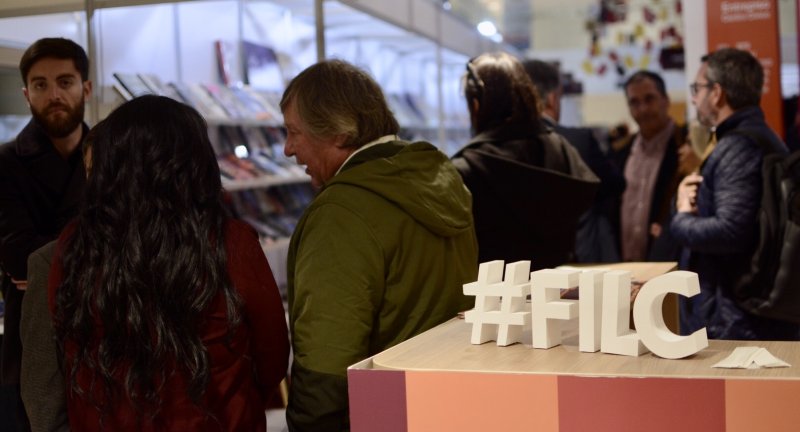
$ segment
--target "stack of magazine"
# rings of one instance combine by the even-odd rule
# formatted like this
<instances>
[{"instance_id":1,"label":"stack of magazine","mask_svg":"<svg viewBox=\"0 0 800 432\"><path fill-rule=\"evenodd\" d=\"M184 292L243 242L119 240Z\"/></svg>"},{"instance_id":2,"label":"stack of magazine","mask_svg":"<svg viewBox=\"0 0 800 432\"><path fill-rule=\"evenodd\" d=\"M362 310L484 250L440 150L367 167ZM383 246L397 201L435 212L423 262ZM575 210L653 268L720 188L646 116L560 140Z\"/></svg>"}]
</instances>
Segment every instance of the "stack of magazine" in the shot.
<instances>
[{"instance_id":1,"label":"stack of magazine","mask_svg":"<svg viewBox=\"0 0 800 432\"><path fill-rule=\"evenodd\" d=\"M256 89L248 86L228 86L216 84L188 84L180 82L165 84L154 74L114 73L115 81L113 88L126 100L146 94L155 94L170 97L194 107L211 123L238 124L259 124L277 126L282 124L283 120L279 106L280 93Z\"/></svg>"},{"instance_id":2,"label":"stack of magazine","mask_svg":"<svg viewBox=\"0 0 800 432\"><path fill-rule=\"evenodd\" d=\"M291 236L300 217L313 198L314 190L310 183L297 183L276 186L269 188L244 190L231 194L234 211L237 217L247 222L258 231L267 244L278 239Z\"/></svg>"},{"instance_id":3,"label":"stack of magazine","mask_svg":"<svg viewBox=\"0 0 800 432\"><path fill-rule=\"evenodd\" d=\"M279 106L281 94L242 86L229 86L214 84L163 83L157 76L150 74L114 73L115 80L114 89L127 100L147 94L166 96L187 104L198 110L210 125L209 134L216 153L222 178L234 215L250 224L261 234L263 242L268 245L278 239L290 236L301 214L313 198L314 192L304 169L296 164L293 158L284 157L283 148L286 137L282 127L283 119Z\"/></svg>"},{"instance_id":4,"label":"stack of magazine","mask_svg":"<svg viewBox=\"0 0 800 432\"><path fill-rule=\"evenodd\" d=\"M231 182L247 180L243 185L262 184L269 185L274 176L279 182L287 180L302 181L308 180L304 171L282 156L282 151L274 151L273 146L282 146L286 136L280 128L283 120L279 105L281 95L276 92L269 92L245 86L227 86L215 84L196 84L174 83L165 84L156 76L151 74L113 73L116 80L114 87L124 98L129 99L146 94L156 94L169 97L192 106L200 112L209 124L219 126L211 137L218 155L223 178ZM263 180L254 184L251 180Z\"/></svg>"}]
</instances>

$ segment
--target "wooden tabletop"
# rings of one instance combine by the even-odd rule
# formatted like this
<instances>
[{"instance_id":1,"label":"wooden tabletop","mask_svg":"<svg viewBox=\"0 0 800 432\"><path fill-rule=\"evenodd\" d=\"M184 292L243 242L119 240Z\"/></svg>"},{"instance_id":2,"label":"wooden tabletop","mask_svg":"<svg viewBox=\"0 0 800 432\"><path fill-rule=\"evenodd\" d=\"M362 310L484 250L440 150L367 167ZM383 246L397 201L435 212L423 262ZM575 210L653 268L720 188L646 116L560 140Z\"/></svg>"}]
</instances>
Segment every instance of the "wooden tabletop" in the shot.
<instances>
[{"instance_id":1,"label":"wooden tabletop","mask_svg":"<svg viewBox=\"0 0 800 432\"><path fill-rule=\"evenodd\" d=\"M800 380L800 342L728 341L709 340L709 347L688 358L676 360L662 359L650 353L635 357L599 353L585 353L578 350L577 333L563 340L565 344L546 350L534 349L528 344L517 344L506 347L498 347L493 341L478 346L470 344L471 325L460 319L454 319L374 356L372 362L375 369L429 371L458 371L587 376L717 378L767 379ZM735 369L723 369L710 367L731 353L736 346L757 346L766 348L775 356L794 366L789 368ZM522 340L531 340L529 334Z\"/></svg>"}]
</instances>

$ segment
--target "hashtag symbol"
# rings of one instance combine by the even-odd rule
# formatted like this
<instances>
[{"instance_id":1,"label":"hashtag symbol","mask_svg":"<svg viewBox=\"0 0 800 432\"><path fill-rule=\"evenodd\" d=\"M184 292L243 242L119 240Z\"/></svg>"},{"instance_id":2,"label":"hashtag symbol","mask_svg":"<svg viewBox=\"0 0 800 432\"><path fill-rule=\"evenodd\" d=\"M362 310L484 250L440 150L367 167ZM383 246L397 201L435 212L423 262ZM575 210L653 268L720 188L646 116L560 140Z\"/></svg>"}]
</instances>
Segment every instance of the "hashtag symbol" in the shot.
<instances>
[{"instance_id":1,"label":"hashtag symbol","mask_svg":"<svg viewBox=\"0 0 800 432\"><path fill-rule=\"evenodd\" d=\"M530 328L531 318L531 312L525 310L526 300L531 291L531 287L529 279L530 271L530 261L521 261L509 264L505 267L505 279L503 279L503 269L504 261L498 260L480 264L478 277L477 281L463 285L464 295L475 296L475 309L465 312L465 321L472 324L471 344L481 344L491 340L496 340L498 346L507 346L520 341L524 330Z\"/></svg>"}]
</instances>

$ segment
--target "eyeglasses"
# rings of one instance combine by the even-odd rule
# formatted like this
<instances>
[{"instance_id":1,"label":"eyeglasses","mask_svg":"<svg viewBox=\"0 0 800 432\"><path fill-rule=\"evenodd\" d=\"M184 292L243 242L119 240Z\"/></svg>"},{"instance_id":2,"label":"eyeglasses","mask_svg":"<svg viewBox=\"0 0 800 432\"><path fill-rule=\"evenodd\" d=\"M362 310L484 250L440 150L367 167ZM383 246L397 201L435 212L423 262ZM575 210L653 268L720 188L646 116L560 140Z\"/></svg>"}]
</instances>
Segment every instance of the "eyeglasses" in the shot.
<instances>
[{"instance_id":1,"label":"eyeglasses","mask_svg":"<svg viewBox=\"0 0 800 432\"><path fill-rule=\"evenodd\" d=\"M468 61L466 65L467 75L467 82L472 81L477 89L478 97L481 98L484 91L485 86L483 81L479 78L475 69L472 63L474 58Z\"/></svg>"},{"instance_id":2,"label":"eyeglasses","mask_svg":"<svg viewBox=\"0 0 800 432\"><path fill-rule=\"evenodd\" d=\"M698 93L700 88L709 88L713 87L716 83L709 81L711 82L705 83L701 83L695 82L689 85L692 96L697 96Z\"/></svg>"}]
</instances>

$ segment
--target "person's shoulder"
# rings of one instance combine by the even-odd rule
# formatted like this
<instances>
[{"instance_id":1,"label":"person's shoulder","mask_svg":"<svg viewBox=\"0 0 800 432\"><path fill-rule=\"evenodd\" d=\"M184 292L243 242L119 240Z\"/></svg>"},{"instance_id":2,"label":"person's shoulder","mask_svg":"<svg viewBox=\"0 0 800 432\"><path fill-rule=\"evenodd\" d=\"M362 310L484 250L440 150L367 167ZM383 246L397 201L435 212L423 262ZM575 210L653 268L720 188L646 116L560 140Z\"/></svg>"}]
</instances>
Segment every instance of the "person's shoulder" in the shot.
<instances>
[{"instance_id":1,"label":"person's shoulder","mask_svg":"<svg viewBox=\"0 0 800 432\"><path fill-rule=\"evenodd\" d=\"M0 163L6 163L11 160L17 158L16 146L17 140L13 139L11 140L0 144Z\"/></svg>"},{"instance_id":2,"label":"person's shoulder","mask_svg":"<svg viewBox=\"0 0 800 432\"><path fill-rule=\"evenodd\" d=\"M229 218L225 223L225 234L229 241L234 241L250 238L258 238L257 231L249 224L241 220L233 218Z\"/></svg>"},{"instance_id":3,"label":"person's shoulder","mask_svg":"<svg viewBox=\"0 0 800 432\"><path fill-rule=\"evenodd\" d=\"M559 124L554 128L556 132L566 136L567 134L571 134L583 136L594 136L593 130L587 127L565 126Z\"/></svg>"},{"instance_id":4,"label":"person's shoulder","mask_svg":"<svg viewBox=\"0 0 800 432\"><path fill-rule=\"evenodd\" d=\"M28 258L28 265L29 269L34 268L35 263L39 262L43 263L44 266L49 268L49 265L54 255L57 244L57 240L52 240L54 241L49 242L43 246L37 249L30 254Z\"/></svg>"}]
</instances>

